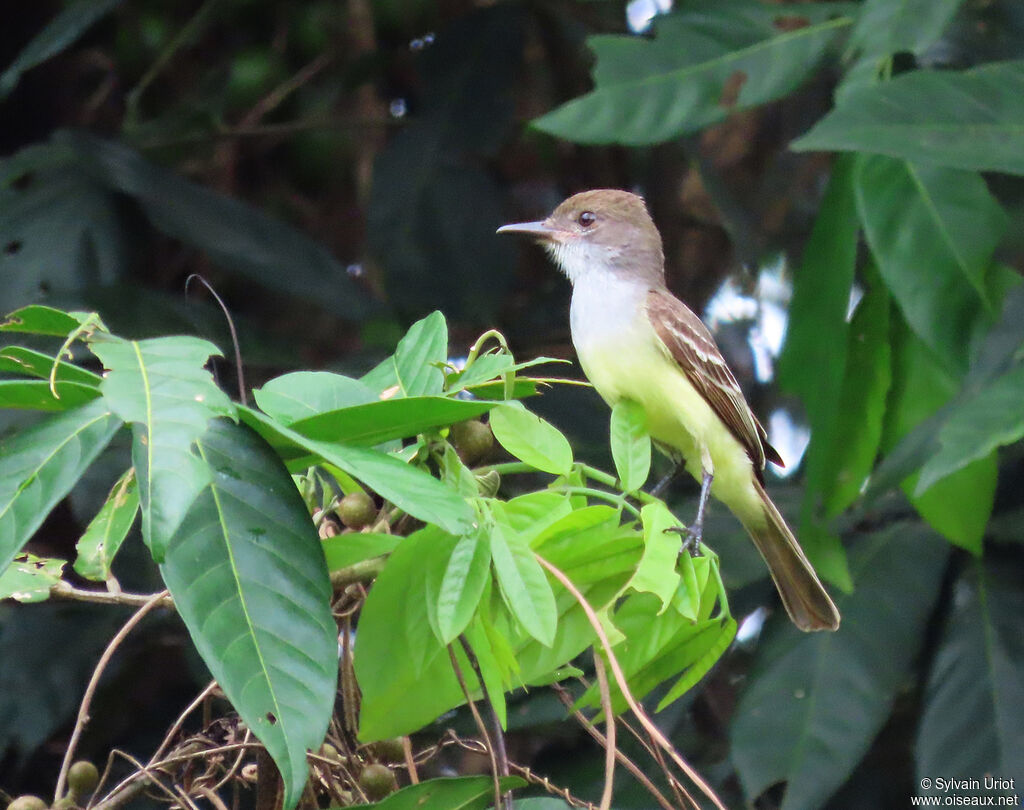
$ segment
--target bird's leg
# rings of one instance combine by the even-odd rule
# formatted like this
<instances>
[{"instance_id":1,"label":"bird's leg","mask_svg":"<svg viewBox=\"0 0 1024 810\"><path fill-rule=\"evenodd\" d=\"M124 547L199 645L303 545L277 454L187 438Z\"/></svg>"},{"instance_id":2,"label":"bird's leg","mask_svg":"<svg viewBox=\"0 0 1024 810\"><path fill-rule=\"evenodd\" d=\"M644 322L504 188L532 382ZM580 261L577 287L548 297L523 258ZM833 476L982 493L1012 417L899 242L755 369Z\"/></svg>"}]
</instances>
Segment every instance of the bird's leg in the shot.
<instances>
[{"instance_id":1,"label":"bird's leg","mask_svg":"<svg viewBox=\"0 0 1024 810\"><path fill-rule=\"evenodd\" d=\"M650 495L659 499L668 487L679 475L684 468L683 463L677 463L670 472L665 475L650 491Z\"/></svg>"},{"instance_id":2,"label":"bird's leg","mask_svg":"<svg viewBox=\"0 0 1024 810\"><path fill-rule=\"evenodd\" d=\"M702 541L703 523L709 494L714 475L706 467L702 469L702 481L696 516L691 524L686 527L673 527L665 530L676 532L685 536L680 551L688 550L692 556L700 556L700 545Z\"/></svg>"}]
</instances>

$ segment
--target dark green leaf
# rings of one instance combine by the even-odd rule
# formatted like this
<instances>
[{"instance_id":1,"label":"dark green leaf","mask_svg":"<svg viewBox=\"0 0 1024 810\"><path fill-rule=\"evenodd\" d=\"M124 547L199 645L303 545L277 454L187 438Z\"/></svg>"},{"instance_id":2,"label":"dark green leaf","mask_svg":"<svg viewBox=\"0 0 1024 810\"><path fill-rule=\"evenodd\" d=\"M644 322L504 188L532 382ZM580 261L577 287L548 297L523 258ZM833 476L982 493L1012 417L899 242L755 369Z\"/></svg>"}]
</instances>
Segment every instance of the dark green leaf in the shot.
<instances>
[{"instance_id":1,"label":"dark green leaf","mask_svg":"<svg viewBox=\"0 0 1024 810\"><path fill-rule=\"evenodd\" d=\"M60 581L66 561L61 559L41 558L31 554L19 554L5 571L0 572L0 600L9 599L25 603L33 603L46 600L53 585Z\"/></svg>"},{"instance_id":2,"label":"dark green leaf","mask_svg":"<svg viewBox=\"0 0 1024 810\"><path fill-rule=\"evenodd\" d=\"M397 458L376 450L337 443L327 443L308 438L291 429L278 424L259 412L239 406L239 412L244 422L253 427L275 447L286 446L303 449L311 460L321 459L338 467L405 511L427 523L435 523L451 533L460 535L472 528L474 513L467 501L456 492L422 470L406 464Z\"/></svg>"},{"instance_id":3,"label":"dark green leaf","mask_svg":"<svg viewBox=\"0 0 1024 810\"><path fill-rule=\"evenodd\" d=\"M543 570L529 546L522 536L503 521L498 511L493 523L489 524L491 557L497 579L507 606L526 632L542 644L551 647L557 627L558 614L552 589Z\"/></svg>"},{"instance_id":4,"label":"dark green leaf","mask_svg":"<svg viewBox=\"0 0 1024 810\"><path fill-rule=\"evenodd\" d=\"M496 439L512 455L540 470L555 474L567 474L573 462L572 449L568 441L561 432L535 414L518 405L500 405L491 412L490 425Z\"/></svg>"},{"instance_id":5,"label":"dark green leaf","mask_svg":"<svg viewBox=\"0 0 1024 810\"><path fill-rule=\"evenodd\" d=\"M104 400L117 415L133 425L133 462L139 484L143 536L157 561L162 561L167 544L192 502L210 481L210 470L194 452L194 444L213 418L220 415L234 415L234 407L204 366L211 355L219 355L218 349L207 341L190 337L157 338L140 341L128 341L110 336L98 336L89 345L108 371L101 385Z\"/></svg>"},{"instance_id":6,"label":"dark green leaf","mask_svg":"<svg viewBox=\"0 0 1024 810\"><path fill-rule=\"evenodd\" d=\"M0 380L0 408L7 408L46 411L63 411L80 406L100 396L100 392L96 387L79 383L63 381L55 383L52 391L50 383L44 380ZM53 390L56 390L58 397L54 397Z\"/></svg>"},{"instance_id":7,"label":"dark green leaf","mask_svg":"<svg viewBox=\"0 0 1024 810\"><path fill-rule=\"evenodd\" d=\"M805 548L822 576L841 585L848 585L849 578L843 550L836 538L820 526L817 506L821 491L831 472L829 466L834 446L846 438L836 433L847 360L849 326L846 319L856 266L858 231L853 183L854 161L841 156L833 166L832 175L795 279L787 335L778 370L780 386L802 398L813 436L805 461L808 484L802 505L800 534Z\"/></svg>"},{"instance_id":8,"label":"dark green leaf","mask_svg":"<svg viewBox=\"0 0 1024 810\"><path fill-rule=\"evenodd\" d=\"M352 281L339 261L320 243L251 206L191 182L174 172L155 165L122 144L82 133L61 132L54 136L54 144L71 149L78 162L107 189L133 198L158 230L206 253L218 265L245 276L270 289L302 297L352 320L364 317L372 307L365 292Z\"/></svg>"},{"instance_id":9,"label":"dark green leaf","mask_svg":"<svg viewBox=\"0 0 1024 810\"><path fill-rule=\"evenodd\" d=\"M643 487L649 475L651 455L651 441L647 429L646 414L642 406L631 400L623 399L616 403L612 410L610 425L610 438L612 454L618 476L623 488L626 492L634 492Z\"/></svg>"},{"instance_id":10,"label":"dark green leaf","mask_svg":"<svg viewBox=\"0 0 1024 810\"><path fill-rule=\"evenodd\" d=\"M109 411L105 402L98 400L48 419L0 442L0 571L4 570L16 554L38 528L56 504L63 499L123 423Z\"/></svg>"},{"instance_id":11,"label":"dark green leaf","mask_svg":"<svg viewBox=\"0 0 1024 810\"><path fill-rule=\"evenodd\" d=\"M330 611L331 588L318 537L297 489L271 449L254 432L227 419L216 419L198 442L198 454L212 472L212 481L193 502L178 532L171 538L161 572L198 651L240 716L267 748L277 764L284 783L284 807L294 807L307 780L306 750L320 747L334 703L337 674L337 630Z\"/></svg>"},{"instance_id":12,"label":"dark green leaf","mask_svg":"<svg viewBox=\"0 0 1024 810\"><path fill-rule=\"evenodd\" d=\"M781 808L821 807L858 764L891 711L892 703L921 642L923 630L932 611L948 555L947 546L929 532L901 524L860 540L850 555L857 590L836 600L844 622L836 633L802 634L779 617L737 706L731 732L732 758L749 802L774 783L788 782Z\"/></svg>"},{"instance_id":13,"label":"dark green leaf","mask_svg":"<svg viewBox=\"0 0 1024 810\"><path fill-rule=\"evenodd\" d=\"M491 776L469 776L452 778L436 778L403 788L382 801L365 806L377 810L454 810L483 810L493 804L494 782ZM499 784L503 792L525 786L526 782L518 776L501 777Z\"/></svg>"},{"instance_id":14,"label":"dark green leaf","mask_svg":"<svg viewBox=\"0 0 1024 810\"><path fill-rule=\"evenodd\" d=\"M859 50L869 59L901 52L920 54L939 40L948 24L962 4L963 0L873 0L865 0L858 13L856 23L850 35L849 48Z\"/></svg>"},{"instance_id":15,"label":"dark green leaf","mask_svg":"<svg viewBox=\"0 0 1024 810\"><path fill-rule=\"evenodd\" d=\"M961 169L1024 174L1024 154L1018 146L1024 129L1024 61L1009 61L984 65L964 72L914 70L889 81L853 89L842 96L840 104L790 147L797 151L858 151L887 155L919 163L928 162Z\"/></svg>"},{"instance_id":16,"label":"dark green leaf","mask_svg":"<svg viewBox=\"0 0 1024 810\"><path fill-rule=\"evenodd\" d=\"M101 376L62 360L58 363L50 355L20 346L8 346L0 350L0 371L5 372L36 377L42 379L49 379L56 363L56 373L54 378L58 381L71 382L98 387L101 381Z\"/></svg>"},{"instance_id":17,"label":"dark green leaf","mask_svg":"<svg viewBox=\"0 0 1024 810\"><path fill-rule=\"evenodd\" d=\"M746 0L688 3L677 12L655 19L655 38L601 35L587 40L596 57L593 91L554 110L532 123L540 130L578 143L648 145L677 138L721 121L731 113L778 99L798 87L814 70L834 37L851 26L852 18L844 16L788 29L779 21L786 16L784 7L766 8L763 4Z\"/></svg>"},{"instance_id":18,"label":"dark green leaf","mask_svg":"<svg viewBox=\"0 0 1024 810\"><path fill-rule=\"evenodd\" d=\"M858 498L875 462L881 442L887 399L891 382L890 319L889 296L876 273L872 271L868 289L859 303L849 327L849 345L839 411L836 417L830 459L821 470L823 480L815 483L815 488L822 492L824 512L828 518L838 515Z\"/></svg>"},{"instance_id":19,"label":"dark green leaf","mask_svg":"<svg viewBox=\"0 0 1024 810\"><path fill-rule=\"evenodd\" d=\"M436 311L413 324L397 346L394 355L397 381L401 391L406 397L441 394L443 390L444 376L441 366L448 360L448 331L444 316L440 311Z\"/></svg>"},{"instance_id":20,"label":"dark green leaf","mask_svg":"<svg viewBox=\"0 0 1024 810\"><path fill-rule=\"evenodd\" d=\"M922 494L937 482L974 461L988 456L998 447L1012 443L1024 436L1024 410L1021 406L1024 401L1024 363L1009 371L976 394L957 406L939 432L940 450L926 462L917 483L915 494Z\"/></svg>"},{"instance_id":21,"label":"dark green leaf","mask_svg":"<svg viewBox=\"0 0 1024 810\"><path fill-rule=\"evenodd\" d=\"M328 442L339 442L361 446L374 446L393 439L408 438L432 429L446 426L479 416L494 407L496 403L477 400L465 400L436 396L419 396L380 400L330 411L296 421L290 425L293 430L311 439Z\"/></svg>"},{"instance_id":22,"label":"dark green leaf","mask_svg":"<svg viewBox=\"0 0 1024 810\"><path fill-rule=\"evenodd\" d=\"M262 387L253 391L253 396L260 409L282 424L289 425L299 420L326 412L378 401L378 395L362 382L343 375L326 372L308 372L304 371L286 374L271 380Z\"/></svg>"},{"instance_id":23,"label":"dark green leaf","mask_svg":"<svg viewBox=\"0 0 1024 810\"><path fill-rule=\"evenodd\" d=\"M22 74L58 54L80 38L92 25L119 5L123 0L78 0L63 8L24 48L0 77L0 101L9 94L19 82Z\"/></svg>"},{"instance_id":24,"label":"dark green leaf","mask_svg":"<svg viewBox=\"0 0 1024 810\"><path fill-rule=\"evenodd\" d=\"M942 775L955 778L983 780L985 776L1015 780L1017 787L1007 792L1018 793L1024 773L1024 688L1024 652L1021 645L1020 618L1024 613L1024 573L1018 564L975 561L954 585L951 613L929 674L916 746L917 785L924 776Z\"/></svg>"},{"instance_id":25,"label":"dark green leaf","mask_svg":"<svg viewBox=\"0 0 1024 810\"><path fill-rule=\"evenodd\" d=\"M962 372L967 366L969 348L979 329L988 324L989 318L984 277L1008 219L989 191L981 177L975 173L896 160L882 156L861 156L858 161L855 184L859 215L882 276L911 327L938 354Z\"/></svg>"},{"instance_id":26,"label":"dark green leaf","mask_svg":"<svg viewBox=\"0 0 1024 810\"><path fill-rule=\"evenodd\" d=\"M17 310L6 317L0 325L0 332L9 332L40 335L65 338L72 332L79 328L88 317L87 313L68 313L52 308L40 305L30 305Z\"/></svg>"},{"instance_id":27,"label":"dark green leaf","mask_svg":"<svg viewBox=\"0 0 1024 810\"><path fill-rule=\"evenodd\" d=\"M116 482L104 504L88 526L76 545L77 554L73 569L81 576L96 581L104 581L109 577L112 562L134 521L139 508L139 495L134 469L130 469Z\"/></svg>"}]
</instances>

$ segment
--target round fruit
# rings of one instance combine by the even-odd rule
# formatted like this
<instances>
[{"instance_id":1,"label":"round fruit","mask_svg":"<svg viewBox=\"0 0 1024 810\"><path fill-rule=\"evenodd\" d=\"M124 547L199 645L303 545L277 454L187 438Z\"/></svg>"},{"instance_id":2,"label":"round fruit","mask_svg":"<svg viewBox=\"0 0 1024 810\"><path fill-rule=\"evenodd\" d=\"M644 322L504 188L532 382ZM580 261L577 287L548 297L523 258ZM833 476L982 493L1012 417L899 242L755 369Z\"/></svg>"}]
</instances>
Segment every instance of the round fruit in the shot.
<instances>
[{"instance_id":1,"label":"round fruit","mask_svg":"<svg viewBox=\"0 0 1024 810\"><path fill-rule=\"evenodd\" d=\"M405 754L403 741L403 737L395 737L377 741L369 745L369 749L376 758L382 762L387 763L399 763L404 761Z\"/></svg>"},{"instance_id":2,"label":"round fruit","mask_svg":"<svg viewBox=\"0 0 1024 810\"><path fill-rule=\"evenodd\" d=\"M344 496L338 505L336 511L343 524L347 527L358 530L369 524L376 518L377 510L372 498L363 492L354 492Z\"/></svg>"},{"instance_id":3,"label":"round fruit","mask_svg":"<svg viewBox=\"0 0 1024 810\"><path fill-rule=\"evenodd\" d=\"M72 764L68 772L68 784L72 793L78 797L90 794L97 786L99 782L99 773L97 768L91 761L79 760Z\"/></svg>"},{"instance_id":4,"label":"round fruit","mask_svg":"<svg viewBox=\"0 0 1024 810\"><path fill-rule=\"evenodd\" d=\"M478 420L469 420L452 426L450 434L453 443L460 457L465 464L472 465L487 455L494 445L494 437L489 426Z\"/></svg>"},{"instance_id":5,"label":"round fruit","mask_svg":"<svg viewBox=\"0 0 1024 810\"><path fill-rule=\"evenodd\" d=\"M48 804L44 800L37 796L31 795L23 795L16 798L8 805L7 810L48 810Z\"/></svg>"},{"instance_id":6,"label":"round fruit","mask_svg":"<svg viewBox=\"0 0 1024 810\"><path fill-rule=\"evenodd\" d=\"M365 766L359 776L359 785L371 801L378 801L384 798L397 788L397 782L394 774L386 765L372 763Z\"/></svg>"}]
</instances>

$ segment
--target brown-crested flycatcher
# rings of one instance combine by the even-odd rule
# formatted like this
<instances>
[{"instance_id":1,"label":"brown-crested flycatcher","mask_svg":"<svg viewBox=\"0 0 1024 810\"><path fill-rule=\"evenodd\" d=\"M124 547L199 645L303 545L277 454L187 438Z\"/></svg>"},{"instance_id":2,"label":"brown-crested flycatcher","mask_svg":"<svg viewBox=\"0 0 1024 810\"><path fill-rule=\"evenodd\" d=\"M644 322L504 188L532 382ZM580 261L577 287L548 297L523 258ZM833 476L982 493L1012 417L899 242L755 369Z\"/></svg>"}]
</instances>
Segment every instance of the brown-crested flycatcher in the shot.
<instances>
[{"instance_id":1,"label":"brown-crested flycatcher","mask_svg":"<svg viewBox=\"0 0 1024 810\"><path fill-rule=\"evenodd\" d=\"M546 220L502 226L498 233L524 233L538 238L573 285L570 315L572 339L585 374L609 406L623 399L634 400L645 409L650 437L675 460L681 461L702 486L697 516L691 528L699 543L708 491L725 504L743 524L767 564L790 618L801 630L836 630L841 617L788 526L764 489L763 472L766 462L783 463L749 406L705 324L666 288L662 240L640 196L620 190L591 190L568 198Z\"/></svg>"}]
</instances>

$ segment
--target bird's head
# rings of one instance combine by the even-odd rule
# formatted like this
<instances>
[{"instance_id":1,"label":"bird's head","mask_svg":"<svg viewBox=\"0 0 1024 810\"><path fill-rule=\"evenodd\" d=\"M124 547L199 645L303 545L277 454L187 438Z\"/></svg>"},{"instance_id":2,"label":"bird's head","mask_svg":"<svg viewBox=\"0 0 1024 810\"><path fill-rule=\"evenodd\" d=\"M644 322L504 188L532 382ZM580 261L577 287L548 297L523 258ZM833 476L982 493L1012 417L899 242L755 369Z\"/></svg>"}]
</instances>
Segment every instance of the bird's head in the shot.
<instances>
[{"instance_id":1,"label":"bird's head","mask_svg":"<svg viewBox=\"0 0 1024 810\"><path fill-rule=\"evenodd\" d=\"M498 229L498 233L523 233L535 237L553 257L573 284L589 273L597 272L626 273L631 276L638 276L651 283L663 283L664 259L661 238L640 196L626 191L611 189L599 189L579 193L565 200L545 220L506 225Z\"/></svg>"}]
</instances>

